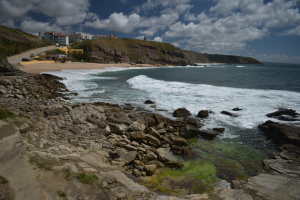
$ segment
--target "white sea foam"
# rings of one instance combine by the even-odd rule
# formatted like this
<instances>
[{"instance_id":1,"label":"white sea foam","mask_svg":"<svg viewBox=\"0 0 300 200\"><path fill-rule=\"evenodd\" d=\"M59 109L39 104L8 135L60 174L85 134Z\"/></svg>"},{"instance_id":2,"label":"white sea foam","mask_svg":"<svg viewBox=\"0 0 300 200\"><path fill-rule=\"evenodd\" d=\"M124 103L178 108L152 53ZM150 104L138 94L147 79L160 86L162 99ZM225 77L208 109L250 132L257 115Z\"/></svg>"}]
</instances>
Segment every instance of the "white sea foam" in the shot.
<instances>
[{"instance_id":1,"label":"white sea foam","mask_svg":"<svg viewBox=\"0 0 300 200\"><path fill-rule=\"evenodd\" d=\"M247 66L245 66L235 66L238 68L243 68Z\"/></svg>"},{"instance_id":2,"label":"white sea foam","mask_svg":"<svg viewBox=\"0 0 300 200\"><path fill-rule=\"evenodd\" d=\"M284 107L297 110L300 110L300 104L298 100L300 99L300 94L295 92L273 90L243 89L227 87L223 87L201 84L191 84L179 82L170 82L153 79L143 75L139 75L127 81L130 84L132 88L141 90L150 94L150 98L155 101L158 108L166 109L171 112L180 107L184 107L190 111L195 117L200 110L210 110L214 112L212 116L206 120L209 128L227 124L233 127L245 129L250 129L255 128L259 124L269 120L265 115L276 110L280 107ZM239 115L239 117L234 118L220 113L225 110ZM230 110L236 107L242 108L244 110L237 112ZM234 137L234 135L224 135L224 137Z\"/></svg>"}]
</instances>

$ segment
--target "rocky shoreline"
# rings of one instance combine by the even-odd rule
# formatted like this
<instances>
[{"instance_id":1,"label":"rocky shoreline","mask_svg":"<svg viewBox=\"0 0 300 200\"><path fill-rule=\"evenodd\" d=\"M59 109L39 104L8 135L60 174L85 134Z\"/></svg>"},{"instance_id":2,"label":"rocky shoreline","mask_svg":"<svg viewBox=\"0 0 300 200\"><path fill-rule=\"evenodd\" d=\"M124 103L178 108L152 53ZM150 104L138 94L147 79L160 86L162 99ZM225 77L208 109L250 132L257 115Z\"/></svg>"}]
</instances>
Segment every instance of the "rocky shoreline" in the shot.
<instances>
[{"instance_id":1,"label":"rocky shoreline","mask_svg":"<svg viewBox=\"0 0 300 200\"><path fill-rule=\"evenodd\" d=\"M122 107L118 105L100 102L71 104L59 99L63 98L67 89L60 81L60 77L44 74L38 75L27 75L0 79L0 104L16 116L11 122L18 127L19 135L19 143L28 159L41 178L37 181L45 199L64 199L56 191L61 191L67 199L158 199L296 199L300 199L300 193L297 189L300 185L299 177L300 173L299 163L300 150L299 127L287 125L280 125L269 122L259 127L271 138L280 140L282 145L277 151L273 152L270 159L262 161L264 169L259 175L252 177L247 181L232 180L232 185L234 189L216 188L209 194L193 194L192 188L183 191L178 197L155 193L150 187L145 187L144 178L151 176L162 167L179 168L183 167L183 161L191 159L196 154L189 146L188 139L201 135L203 138L212 139L224 129L218 127L213 130L198 129L204 125L190 118L179 118L188 116L189 112L184 109L177 109L173 115L179 120L173 120L166 118L161 115L137 110L129 105ZM1 173L0 176L8 180L0 189L6 191L10 184L9 176ZM94 178L94 184L85 184L81 182L82 177ZM0 156L1 163L5 163L9 157L3 152ZM208 117L208 111L200 111L197 117ZM0 142L7 140L12 136L8 134L0 137ZM57 179L63 183L45 186ZM277 117L290 112L272 115ZM14 199L8 195L3 198ZM4 126L0 126L0 130L4 130ZM272 137L275 129L276 137Z\"/></svg>"}]
</instances>

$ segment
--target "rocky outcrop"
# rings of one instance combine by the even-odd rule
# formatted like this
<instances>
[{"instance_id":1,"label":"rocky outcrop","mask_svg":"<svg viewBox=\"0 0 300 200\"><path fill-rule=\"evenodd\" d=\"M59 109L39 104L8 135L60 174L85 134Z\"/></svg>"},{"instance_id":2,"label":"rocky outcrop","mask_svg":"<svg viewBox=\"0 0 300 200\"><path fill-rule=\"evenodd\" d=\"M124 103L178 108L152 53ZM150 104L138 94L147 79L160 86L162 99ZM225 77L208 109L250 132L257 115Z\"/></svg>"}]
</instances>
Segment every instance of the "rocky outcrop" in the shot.
<instances>
[{"instance_id":1,"label":"rocky outcrop","mask_svg":"<svg viewBox=\"0 0 300 200\"><path fill-rule=\"evenodd\" d=\"M12 65L7 62L0 56L0 76L14 76L23 75L27 73L20 70L20 69Z\"/></svg>"}]
</instances>

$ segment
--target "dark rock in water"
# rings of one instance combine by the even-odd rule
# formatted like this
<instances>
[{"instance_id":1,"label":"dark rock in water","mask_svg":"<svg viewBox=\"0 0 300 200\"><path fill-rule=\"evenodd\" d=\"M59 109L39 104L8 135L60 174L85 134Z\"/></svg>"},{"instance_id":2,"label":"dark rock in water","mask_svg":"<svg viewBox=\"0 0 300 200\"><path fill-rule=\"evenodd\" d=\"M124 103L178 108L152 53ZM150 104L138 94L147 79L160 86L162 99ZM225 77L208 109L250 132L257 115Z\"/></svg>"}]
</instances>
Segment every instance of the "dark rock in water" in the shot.
<instances>
[{"instance_id":1,"label":"dark rock in water","mask_svg":"<svg viewBox=\"0 0 300 200\"><path fill-rule=\"evenodd\" d=\"M213 130L219 132L219 133L223 133L225 130L225 128L213 128Z\"/></svg>"},{"instance_id":2,"label":"dark rock in water","mask_svg":"<svg viewBox=\"0 0 300 200\"><path fill-rule=\"evenodd\" d=\"M218 135L219 133L219 132L212 130L200 130L200 133L199 133L203 138L212 139Z\"/></svg>"},{"instance_id":3,"label":"dark rock in water","mask_svg":"<svg viewBox=\"0 0 300 200\"><path fill-rule=\"evenodd\" d=\"M280 116L276 119L283 121L300 121L300 119L299 118L295 118L290 116L284 115Z\"/></svg>"},{"instance_id":4,"label":"dark rock in water","mask_svg":"<svg viewBox=\"0 0 300 200\"><path fill-rule=\"evenodd\" d=\"M299 115L295 110L289 109L279 109L281 110L271 113L270 113L265 116L270 117L276 117L282 115L288 115L294 117L295 117Z\"/></svg>"},{"instance_id":5,"label":"dark rock in water","mask_svg":"<svg viewBox=\"0 0 300 200\"><path fill-rule=\"evenodd\" d=\"M273 139L280 144L293 144L299 146L300 146L300 127L294 126L295 125L283 124L271 121L268 121L258 126L260 130L262 130L269 138Z\"/></svg>"},{"instance_id":6,"label":"dark rock in water","mask_svg":"<svg viewBox=\"0 0 300 200\"><path fill-rule=\"evenodd\" d=\"M150 100L147 100L143 103L146 104L153 104L156 103Z\"/></svg>"},{"instance_id":7,"label":"dark rock in water","mask_svg":"<svg viewBox=\"0 0 300 200\"><path fill-rule=\"evenodd\" d=\"M233 117L238 117L238 115L231 113L227 111L222 111L221 113L225 115L227 115Z\"/></svg>"},{"instance_id":8,"label":"dark rock in water","mask_svg":"<svg viewBox=\"0 0 300 200\"><path fill-rule=\"evenodd\" d=\"M240 111L244 109L241 109L237 107L238 108L234 108L231 110L236 111Z\"/></svg>"},{"instance_id":9,"label":"dark rock in water","mask_svg":"<svg viewBox=\"0 0 300 200\"><path fill-rule=\"evenodd\" d=\"M188 147L184 147L184 145L182 148L184 156L185 156L185 159L189 159L193 158L197 156L196 152L192 149Z\"/></svg>"},{"instance_id":10,"label":"dark rock in water","mask_svg":"<svg viewBox=\"0 0 300 200\"><path fill-rule=\"evenodd\" d=\"M196 127L197 128L201 128L199 127L205 126L203 124L198 122L194 119L193 118L184 119L187 121L187 123L192 125Z\"/></svg>"},{"instance_id":11,"label":"dark rock in water","mask_svg":"<svg viewBox=\"0 0 300 200\"><path fill-rule=\"evenodd\" d=\"M201 110L200 112L199 110L197 117L201 118L205 118L209 116L209 111L207 110Z\"/></svg>"},{"instance_id":12,"label":"dark rock in water","mask_svg":"<svg viewBox=\"0 0 300 200\"><path fill-rule=\"evenodd\" d=\"M167 161L169 162L165 162L165 165L171 168L180 168L184 166L185 165L178 161Z\"/></svg>"},{"instance_id":13,"label":"dark rock in water","mask_svg":"<svg viewBox=\"0 0 300 200\"><path fill-rule=\"evenodd\" d=\"M188 139L193 138L198 136L199 133L200 135L200 130L192 125L190 124L186 124L186 125L180 128L180 136L182 136L184 138Z\"/></svg>"},{"instance_id":14,"label":"dark rock in water","mask_svg":"<svg viewBox=\"0 0 300 200\"><path fill-rule=\"evenodd\" d=\"M176 117L181 117L190 116L191 114L189 111L184 108L180 108L178 109L173 112L173 116Z\"/></svg>"}]
</instances>

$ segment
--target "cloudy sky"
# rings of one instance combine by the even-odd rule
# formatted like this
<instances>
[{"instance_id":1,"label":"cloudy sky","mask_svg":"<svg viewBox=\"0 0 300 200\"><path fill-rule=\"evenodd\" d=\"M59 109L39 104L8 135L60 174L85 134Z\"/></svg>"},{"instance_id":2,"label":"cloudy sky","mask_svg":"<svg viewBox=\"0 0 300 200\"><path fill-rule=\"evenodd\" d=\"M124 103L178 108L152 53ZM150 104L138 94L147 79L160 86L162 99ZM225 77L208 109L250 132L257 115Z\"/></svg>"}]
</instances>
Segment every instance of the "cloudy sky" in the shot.
<instances>
[{"instance_id":1,"label":"cloudy sky","mask_svg":"<svg viewBox=\"0 0 300 200\"><path fill-rule=\"evenodd\" d=\"M65 33L71 33L75 31L80 31L95 34L113 34L122 38L142 38L146 35L149 40L168 42L182 49L195 51L203 53L225 54L249 56L256 58L261 61L300 63L300 0L112 0L108 1L90 0L0 0L0 24L10 27L17 28L32 34L47 31L53 31Z\"/></svg>"}]
</instances>

